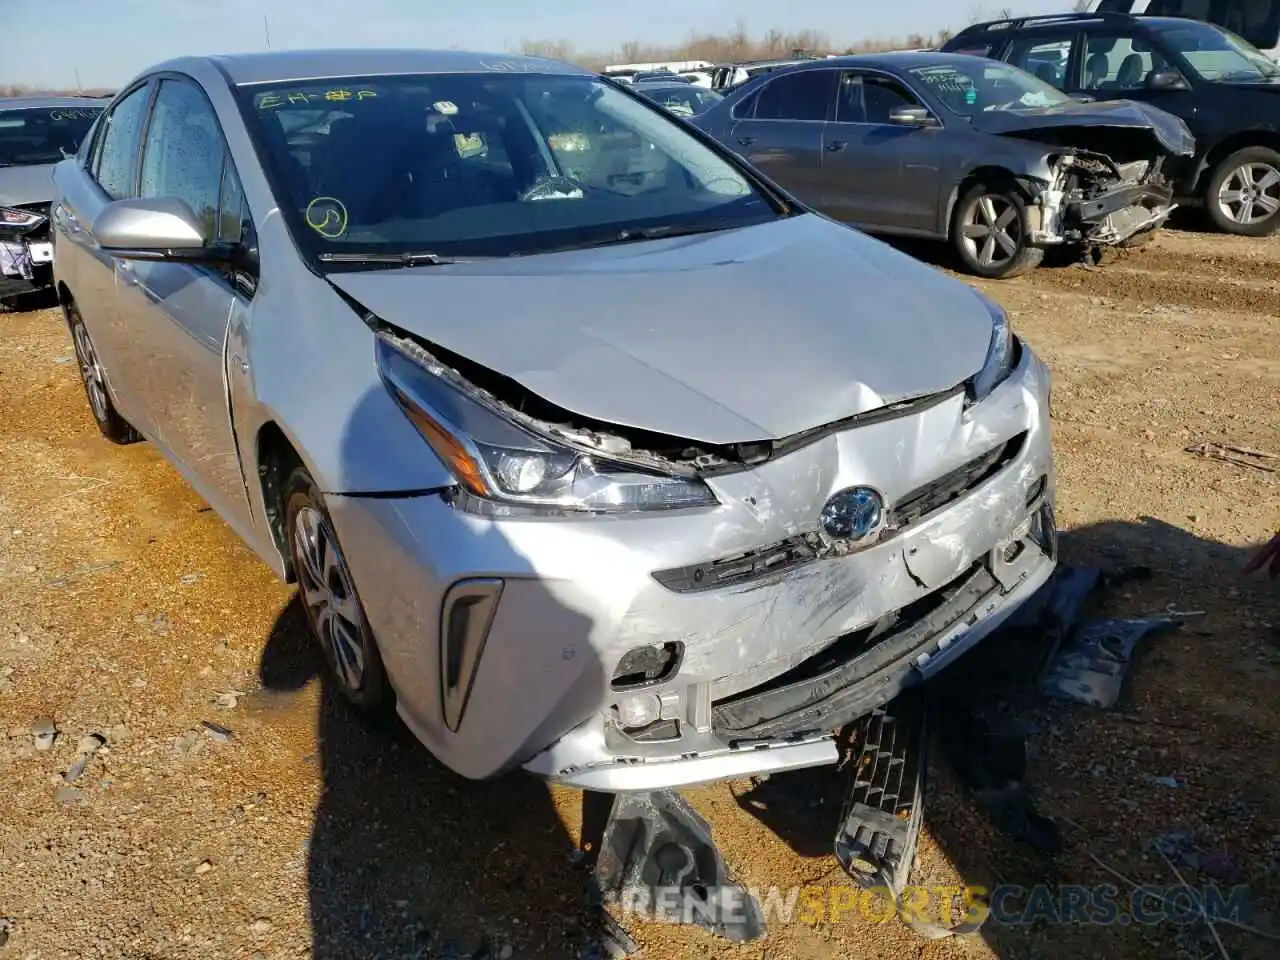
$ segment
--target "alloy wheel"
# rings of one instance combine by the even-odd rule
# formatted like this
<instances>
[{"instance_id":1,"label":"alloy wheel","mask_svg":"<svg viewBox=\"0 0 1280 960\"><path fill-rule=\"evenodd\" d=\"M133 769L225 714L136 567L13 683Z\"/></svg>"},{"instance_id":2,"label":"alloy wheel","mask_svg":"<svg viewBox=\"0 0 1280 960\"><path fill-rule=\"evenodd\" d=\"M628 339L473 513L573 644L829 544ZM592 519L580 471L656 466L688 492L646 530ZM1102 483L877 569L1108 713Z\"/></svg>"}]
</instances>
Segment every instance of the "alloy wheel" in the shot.
<instances>
[{"instance_id":1,"label":"alloy wheel","mask_svg":"<svg viewBox=\"0 0 1280 960\"><path fill-rule=\"evenodd\" d=\"M970 208L962 226L962 241L971 258L983 268L997 268L1016 257L1021 239L1021 228L1017 208L1007 198L994 194L983 194Z\"/></svg>"},{"instance_id":2,"label":"alloy wheel","mask_svg":"<svg viewBox=\"0 0 1280 960\"><path fill-rule=\"evenodd\" d=\"M80 366L80 370L94 415L101 422L107 420L109 415L105 382L105 377L93 346L82 321L77 320L74 326L73 340Z\"/></svg>"},{"instance_id":3,"label":"alloy wheel","mask_svg":"<svg viewBox=\"0 0 1280 960\"><path fill-rule=\"evenodd\" d=\"M340 682L352 691L361 689L365 678L365 660L370 640L347 566L332 528L320 511L311 506L303 506L294 519L293 549L300 594L316 634Z\"/></svg>"},{"instance_id":4,"label":"alloy wheel","mask_svg":"<svg viewBox=\"0 0 1280 960\"><path fill-rule=\"evenodd\" d=\"M1228 220L1243 225L1255 225L1275 215L1280 209L1280 171L1268 163L1253 161L1241 165L1225 177L1218 192L1217 202L1222 215Z\"/></svg>"}]
</instances>

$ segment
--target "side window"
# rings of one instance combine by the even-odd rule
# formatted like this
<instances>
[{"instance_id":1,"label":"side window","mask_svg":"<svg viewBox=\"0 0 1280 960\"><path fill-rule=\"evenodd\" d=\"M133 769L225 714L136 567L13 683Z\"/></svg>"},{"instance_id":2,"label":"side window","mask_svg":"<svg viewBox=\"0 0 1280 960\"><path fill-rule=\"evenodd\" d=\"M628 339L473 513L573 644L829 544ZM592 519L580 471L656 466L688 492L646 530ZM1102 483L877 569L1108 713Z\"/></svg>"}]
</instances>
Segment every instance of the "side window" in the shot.
<instances>
[{"instance_id":1,"label":"side window","mask_svg":"<svg viewBox=\"0 0 1280 960\"><path fill-rule=\"evenodd\" d=\"M836 111L836 122L857 123L865 122L865 115L863 107L863 79L862 74L854 72L845 72L841 74L838 92Z\"/></svg>"},{"instance_id":2,"label":"side window","mask_svg":"<svg viewBox=\"0 0 1280 960\"><path fill-rule=\"evenodd\" d=\"M835 70L803 70L783 75L767 83L759 94L754 115L756 120L765 119L822 121L826 119L833 92Z\"/></svg>"},{"instance_id":3,"label":"side window","mask_svg":"<svg viewBox=\"0 0 1280 960\"><path fill-rule=\"evenodd\" d=\"M1145 88L1147 76L1166 65L1164 61L1142 38L1093 34L1086 37L1084 90L1113 91L1139 90Z\"/></svg>"},{"instance_id":4,"label":"side window","mask_svg":"<svg viewBox=\"0 0 1280 960\"><path fill-rule=\"evenodd\" d=\"M243 243L252 244L252 223L249 216L248 207L235 169L228 155L223 165L219 195L217 241L225 243L238 244Z\"/></svg>"},{"instance_id":5,"label":"side window","mask_svg":"<svg viewBox=\"0 0 1280 960\"><path fill-rule=\"evenodd\" d=\"M920 106L919 101L903 86L890 78L868 75L863 77L863 99L866 122L878 124L890 124L889 114L894 108L902 106Z\"/></svg>"},{"instance_id":6,"label":"side window","mask_svg":"<svg viewBox=\"0 0 1280 960\"><path fill-rule=\"evenodd\" d=\"M95 179L113 201L132 196L137 147L149 90L145 84L124 98L103 120L104 128L100 138L94 173Z\"/></svg>"},{"instance_id":7,"label":"side window","mask_svg":"<svg viewBox=\"0 0 1280 960\"><path fill-rule=\"evenodd\" d=\"M221 189L224 158L226 151L215 115L201 91L190 82L166 79L161 82L143 150L142 172L138 196L146 198L173 198L183 200L202 222L209 237L217 236L219 195Z\"/></svg>"},{"instance_id":8,"label":"side window","mask_svg":"<svg viewBox=\"0 0 1280 960\"><path fill-rule=\"evenodd\" d=\"M1066 89L1069 79L1067 74L1072 44L1071 36L1052 37L1039 36L1014 41L1006 58L1007 62L1034 75L1044 82L1061 89Z\"/></svg>"}]
</instances>

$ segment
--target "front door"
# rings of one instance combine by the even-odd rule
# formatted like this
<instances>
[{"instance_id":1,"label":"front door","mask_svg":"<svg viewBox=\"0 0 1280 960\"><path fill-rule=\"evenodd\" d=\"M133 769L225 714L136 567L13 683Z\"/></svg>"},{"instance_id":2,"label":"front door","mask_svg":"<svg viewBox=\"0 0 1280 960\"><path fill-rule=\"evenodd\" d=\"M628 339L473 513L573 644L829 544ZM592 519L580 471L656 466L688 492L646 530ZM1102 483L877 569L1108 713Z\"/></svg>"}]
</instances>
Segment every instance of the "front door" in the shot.
<instances>
[{"instance_id":1,"label":"front door","mask_svg":"<svg viewBox=\"0 0 1280 960\"><path fill-rule=\"evenodd\" d=\"M940 164L944 133L939 127L911 127L890 122L890 112L898 106L923 107L923 102L895 78L871 70L844 71L840 80L836 117L824 130L824 162L825 206L833 216L873 229L927 233L936 232L940 185Z\"/></svg>"},{"instance_id":2,"label":"front door","mask_svg":"<svg viewBox=\"0 0 1280 960\"><path fill-rule=\"evenodd\" d=\"M120 295L122 311L133 336L133 345L150 369L148 404L158 428L158 439L193 486L234 528L249 529L248 502L230 415L225 364L227 334L233 314L248 308L251 292L236 276L208 266L173 262L122 261ZM199 87L187 79L166 76L160 83L143 147L138 192L141 198L172 198L184 201L201 221L211 242L242 243L252 228L241 189L213 108Z\"/></svg>"},{"instance_id":3,"label":"front door","mask_svg":"<svg viewBox=\"0 0 1280 960\"><path fill-rule=\"evenodd\" d=\"M789 71L767 81L742 119L731 125L726 144L801 201L817 207L822 205L824 189L822 163L823 128L832 110L838 71L827 69Z\"/></svg>"}]
</instances>

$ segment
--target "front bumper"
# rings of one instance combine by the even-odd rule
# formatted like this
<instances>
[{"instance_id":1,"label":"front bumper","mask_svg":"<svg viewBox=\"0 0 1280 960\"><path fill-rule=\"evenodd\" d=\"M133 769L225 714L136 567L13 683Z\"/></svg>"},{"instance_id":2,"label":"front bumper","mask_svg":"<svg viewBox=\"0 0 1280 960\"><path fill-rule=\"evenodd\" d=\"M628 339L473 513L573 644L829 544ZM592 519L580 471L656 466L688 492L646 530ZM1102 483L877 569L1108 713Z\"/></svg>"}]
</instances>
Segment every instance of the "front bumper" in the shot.
<instances>
[{"instance_id":1,"label":"front bumper","mask_svg":"<svg viewBox=\"0 0 1280 960\"><path fill-rule=\"evenodd\" d=\"M711 510L652 517L500 520L463 513L437 494L406 498L330 496L330 510L407 724L441 761L464 776L480 779L519 766L560 783L602 790L647 790L835 762L834 730L950 663L1011 614L1053 572L1055 550L1036 544L1049 538L1054 484L1047 408L1049 379L1043 364L1025 347L1015 373L981 404L967 409L960 395L907 416L836 433L758 468L711 481L722 505ZM893 536L858 552L743 565L742 557L813 530L828 495L856 483L875 486L891 506L912 501L930 505ZM618 690L620 664L640 648L674 649L666 671ZM693 569L732 571L713 587L693 586L670 574ZM965 481L942 501L916 495L943 474ZM651 719L641 730L624 728L620 718L642 700ZM479 597L458 629L453 611ZM967 466L979 461L990 469L964 480Z\"/></svg>"}]
</instances>

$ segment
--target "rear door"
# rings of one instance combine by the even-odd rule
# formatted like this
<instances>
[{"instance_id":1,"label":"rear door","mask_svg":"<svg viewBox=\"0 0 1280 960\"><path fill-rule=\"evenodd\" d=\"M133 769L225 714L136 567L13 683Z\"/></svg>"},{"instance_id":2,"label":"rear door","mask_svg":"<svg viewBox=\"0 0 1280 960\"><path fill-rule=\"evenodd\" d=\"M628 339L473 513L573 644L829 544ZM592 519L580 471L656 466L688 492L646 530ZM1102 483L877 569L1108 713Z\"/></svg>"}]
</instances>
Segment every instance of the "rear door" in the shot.
<instances>
[{"instance_id":1,"label":"rear door","mask_svg":"<svg viewBox=\"0 0 1280 960\"><path fill-rule=\"evenodd\" d=\"M124 94L96 124L93 142L85 152L86 164L71 172L59 171L57 210L52 212L57 238L58 275L69 278L69 287L98 356L106 370L113 397L120 412L134 427L150 437L154 433L145 404L148 370L136 351L137 344L120 311L116 277L119 262L99 248L91 229L95 219L110 202L135 196L139 143L152 90L151 82L144 82Z\"/></svg>"},{"instance_id":2,"label":"rear door","mask_svg":"<svg viewBox=\"0 0 1280 960\"><path fill-rule=\"evenodd\" d=\"M803 202L821 207L824 197L822 161L823 149L823 128L832 114L839 71L832 69L803 69L783 73L766 80L760 90L746 103L739 105L740 114L730 128L726 145Z\"/></svg>"},{"instance_id":3,"label":"rear door","mask_svg":"<svg viewBox=\"0 0 1280 960\"><path fill-rule=\"evenodd\" d=\"M824 205L832 215L867 227L906 232L937 233L940 161L946 135L944 129L904 126L889 121L891 111L898 106L929 107L897 77L871 70L849 70L841 74L835 119L824 128Z\"/></svg>"}]
</instances>

